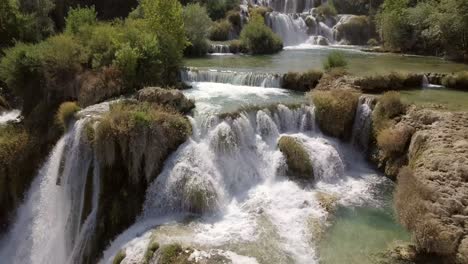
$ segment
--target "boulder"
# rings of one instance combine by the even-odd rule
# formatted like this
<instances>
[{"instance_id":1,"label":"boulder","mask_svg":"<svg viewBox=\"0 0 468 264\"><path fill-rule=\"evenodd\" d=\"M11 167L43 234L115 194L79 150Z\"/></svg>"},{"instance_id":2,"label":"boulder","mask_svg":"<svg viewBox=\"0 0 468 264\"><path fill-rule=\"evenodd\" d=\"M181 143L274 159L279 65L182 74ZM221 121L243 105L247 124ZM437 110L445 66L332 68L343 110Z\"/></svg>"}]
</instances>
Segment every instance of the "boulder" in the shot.
<instances>
[{"instance_id":1,"label":"boulder","mask_svg":"<svg viewBox=\"0 0 468 264\"><path fill-rule=\"evenodd\" d=\"M314 179L313 168L312 163L310 159L309 154L302 144L299 140L293 137L288 136L284 136L279 139L278 144L280 151L284 154L288 168L287 170L287 174L294 177L305 179Z\"/></svg>"},{"instance_id":2,"label":"boulder","mask_svg":"<svg viewBox=\"0 0 468 264\"><path fill-rule=\"evenodd\" d=\"M337 24L333 28L334 33L335 37L335 40L343 44L354 45L366 45L370 37L370 24L369 20L367 16L346 15L342 15L339 20Z\"/></svg>"}]
</instances>

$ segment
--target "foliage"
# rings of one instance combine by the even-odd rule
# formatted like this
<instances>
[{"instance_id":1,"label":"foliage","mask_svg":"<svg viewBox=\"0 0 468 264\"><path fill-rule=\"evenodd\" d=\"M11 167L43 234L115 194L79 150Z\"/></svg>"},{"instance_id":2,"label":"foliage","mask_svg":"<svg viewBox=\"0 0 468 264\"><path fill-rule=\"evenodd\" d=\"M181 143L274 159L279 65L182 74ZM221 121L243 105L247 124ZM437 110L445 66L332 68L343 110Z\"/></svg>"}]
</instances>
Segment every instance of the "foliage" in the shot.
<instances>
[{"instance_id":1,"label":"foliage","mask_svg":"<svg viewBox=\"0 0 468 264\"><path fill-rule=\"evenodd\" d=\"M112 263L115 264L119 264L124 260L126 256L126 252L123 250L119 250L114 258Z\"/></svg>"},{"instance_id":2,"label":"foliage","mask_svg":"<svg viewBox=\"0 0 468 264\"><path fill-rule=\"evenodd\" d=\"M138 91L137 97L139 101L153 103L167 107L172 109L180 113L186 114L195 108L195 104L193 100L188 99L181 91L173 89L165 89L152 87L148 87Z\"/></svg>"},{"instance_id":3,"label":"foliage","mask_svg":"<svg viewBox=\"0 0 468 264\"><path fill-rule=\"evenodd\" d=\"M383 129L390 127L392 123L392 119L406 112L406 105L401 101L400 94L394 91L390 91L383 94L378 100L378 102L373 112L372 118L373 122L374 131L377 137Z\"/></svg>"},{"instance_id":4,"label":"foliage","mask_svg":"<svg viewBox=\"0 0 468 264\"><path fill-rule=\"evenodd\" d=\"M88 8L83 8L77 7L79 8L71 8L68 12L68 14L65 20L66 22L66 32L74 34L78 33L79 29L84 26L88 26L95 25L97 22L97 15L96 11L94 7Z\"/></svg>"},{"instance_id":5,"label":"foliage","mask_svg":"<svg viewBox=\"0 0 468 264\"><path fill-rule=\"evenodd\" d=\"M51 0L19 0L19 6L20 10L24 15L28 17L28 21L24 35L23 41L32 42L36 42L44 39L54 33L54 24L52 20L49 15L53 10L55 6L54 2Z\"/></svg>"},{"instance_id":6,"label":"foliage","mask_svg":"<svg viewBox=\"0 0 468 264\"><path fill-rule=\"evenodd\" d=\"M286 89L306 92L316 87L323 75L323 73L319 71L313 70L309 70L309 71L302 73L293 72L289 72L283 76L283 80L282 87Z\"/></svg>"},{"instance_id":7,"label":"foliage","mask_svg":"<svg viewBox=\"0 0 468 264\"><path fill-rule=\"evenodd\" d=\"M462 71L460 72L454 73L443 78L442 81L442 85L449 88L458 89L468 91L468 71Z\"/></svg>"},{"instance_id":8,"label":"foliage","mask_svg":"<svg viewBox=\"0 0 468 264\"><path fill-rule=\"evenodd\" d=\"M20 12L19 7L17 1L13 0L4 0L0 2L0 50L11 45L16 41L24 39L27 28L26 28L30 20L28 16Z\"/></svg>"},{"instance_id":9,"label":"foliage","mask_svg":"<svg viewBox=\"0 0 468 264\"><path fill-rule=\"evenodd\" d=\"M380 149L383 150L386 156L397 156L404 153L405 151L411 136L411 133L403 127L393 127L389 128L386 128L380 131L377 136L377 144Z\"/></svg>"},{"instance_id":10,"label":"foliage","mask_svg":"<svg viewBox=\"0 0 468 264\"><path fill-rule=\"evenodd\" d=\"M232 28L232 25L226 20L219 20L221 21L214 22L211 27L210 29L209 36L210 40L217 41L225 41L229 39L229 34Z\"/></svg>"},{"instance_id":11,"label":"foliage","mask_svg":"<svg viewBox=\"0 0 468 264\"><path fill-rule=\"evenodd\" d=\"M343 53L339 51L334 51L330 52L325 60L324 59L323 66L326 71L329 71L334 68L342 68L346 67L348 63Z\"/></svg>"},{"instance_id":12,"label":"foliage","mask_svg":"<svg viewBox=\"0 0 468 264\"><path fill-rule=\"evenodd\" d=\"M190 43L186 50L186 54L190 55L199 56L205 55L207 53L209 46L207 40L212 22L207 12L205 7L203 7L198 4L188 4L184 9L184 23L185 31L187 38Z\"/></svg>"},{"instance_id":13,"label":"foliage","mask_svg":"<svg viewBox=\"0 0 468 264\"><path fill-rule=\"evenodd\" d=\"M312 164L308 153L305 149L303 145L295 138L287 136L284 136L279 139L278 144L280 151L284 154L288 168L288 174L294 177L298 177L308 179L310 179L314 177Z\"/></svg>"},{"instance_id":14,"label":"foliage","mask_svg":"<svg viewBox=\"0 0 468 264\"><path fill-rule=\"evenodd\" d=\"M255 54L268 54L275 53L283 49L283 44L281 38L265 25L264 18L259 15L253 15L251 19L247 25L243 29L241 33L240 38L242 44L250 53Z\"/></svg>"},{"instance_id":15,"label":"foliage","mask_svg":"<svg viewBox=\"0 0 468 264\"><path fill-rule=\"evenodd\" d=\"M377 22L378 31L385 47L392 50L406 50L408 45L408 41L411 37L411 30L410 25L408 19L408 11L406 8L408 4L408 0L386 0L382 6L381 10L378 14L376 18Z\"/></svg>"},{"instance_id":16,"label":"foliage","mask_svg":"<svg viewBox=\"0 0 468 264\"><path fill-rule=\"evenodd\" d=\"M157 36L160 49L160 56L162 71L161 77L164 84L173 84L178 74L179 67L182 62L183 51L185 48L187 43L184 26L183 10L181 5L178 0L143 0L141 4L143 8L146 20L152 32Z\"/></svg>"},{"instance_id":17,"label":"foliage","mask_svg":"<svg viewBox=\"0 0 468 264\"><path fill-rule=\"evenodd\" d=\"M355 80L354 83L356 85L364 92L369 93L381 93L387 91L395 90L412 89L419 89L423 81L423 74L409 74L394 72L390 73L385 75L374 75L362 77Z\"/></svg>"},{"instance_id":18,"label":"foliage","mask_svg":"<svg viewBox=\"0 0 468 264\"><path fill-rule=\"evenodd\" d=\"M240 0L182 0L181 2L185 4L192 2L197 2L206 7L208 13L212 20L218 20L226 17L227 12L238 7L240 4Z\"/></svg>"},{"instance_id":19,"label":"foliage","mask_svg":"<svg viewBox=\"0 0 468 264\"><path fill-rule=\"evenodd\" d=\"M337 12L334 6L329 4L321 4L317 9L317 14L324 17L332 17L337 15Z\"/></svg>"},{"instance_id":20,"label":"foliage","mask_svg":"<svg viewBox=\"0 0 468 264\"><path fill-rule=\"evenodd\" d=\"M184 251L182 247L178 244L169 244L171 245L166 245L161 248L161 256L159 262L161 264L186 264L190 263L186 260L186 256L183 256Z\"/></svg>"},{"instance_id":21,"label":"foliage","mask_svg":"<svg viewBox=\"0 0 468 264\"><path fill-rule=\"evenodd\" d=\"M59 125L64 129L66 130L71 121L75 118L75 114L81 109L77 104L76 102L65 102L60 105L56 115L56 120Z\"/></svg>"},{"instance_id":22,"label":"foliage","mask_svg":"<svg viewBox=\"0 0 468 264\"><path fill-rule=\"evenodd\" d=\"M332 136L342 138L346 138L350 136L349 132L352 128L354 117L358 102L359 94L348 90L335 90L329 91L312 91L311 96L314 104L316 108L315 112L317 121L323 132Z\"/></svg>"}]
</instances>

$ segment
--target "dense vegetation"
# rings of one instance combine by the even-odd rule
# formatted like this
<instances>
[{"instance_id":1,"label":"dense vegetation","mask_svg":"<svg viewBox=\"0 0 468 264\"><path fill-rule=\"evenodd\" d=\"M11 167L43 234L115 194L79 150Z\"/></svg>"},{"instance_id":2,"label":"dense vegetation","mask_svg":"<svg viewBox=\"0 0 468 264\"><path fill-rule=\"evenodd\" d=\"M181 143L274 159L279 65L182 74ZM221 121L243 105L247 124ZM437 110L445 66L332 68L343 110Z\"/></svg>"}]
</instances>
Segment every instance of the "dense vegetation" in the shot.
<instances>
[{"instance_id":1,"label":"dense vegetation","mask_svg":"<svg viewBox=\"0 0 468 264\"><path fill-rule=\"evenodd\" d=\"M399 0L385 0L377 17L377 25L380 36L385 48L393 51L412 52L427 54L444 55L452 59L467 60L468 52L468 35L466 31L468 27L468 2L464 0L419 1Z\"/></svg>"},{"instance_id":2,"label":"dense vegetation","mask_svg":"<svg viewBox=\"0 0 468 264\"><path fill-rule=\"evenodd\" d=\"M279 36L274 33L270 28L265 25L264 18L259 15L253 15L250 21L243 29L241 33L240 39L242 44L250 53L255 54L268 54L277 52L283 48L283 43Z\"/></svg>"}]
</instances>

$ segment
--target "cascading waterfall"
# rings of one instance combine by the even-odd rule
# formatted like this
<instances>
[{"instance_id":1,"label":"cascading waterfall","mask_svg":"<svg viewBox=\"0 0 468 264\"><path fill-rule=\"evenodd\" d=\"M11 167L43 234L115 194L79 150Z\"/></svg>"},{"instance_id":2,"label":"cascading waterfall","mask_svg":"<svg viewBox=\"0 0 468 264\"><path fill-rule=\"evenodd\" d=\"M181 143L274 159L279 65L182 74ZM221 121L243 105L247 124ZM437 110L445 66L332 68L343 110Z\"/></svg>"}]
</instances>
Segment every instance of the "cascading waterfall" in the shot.
<instances>
[{"instance_id":1,"label":"cascading waterfall","mask_svg":"<svg viewBox=\"0 0 468 264\"><path fill-rule=\"evenodd\" d=\"M372 109L377 99L373 96L367 95L362 95L359 99L358 107L357 107L353 126L352 137L352 143L357 147L361 149L365 152L368 150L369 146L370 135L372 127Z\"/></svg>"},{"instance_id":2,"label":"cascading waterfall","mask_svg":"<svg viewBox=\"0 0 468 264\"><path fill-rule=\"evenodd\" d=\"M21 111L19 110L11 110L0 114L0 125L4 124L10 121L13 121L19 118L21 113Z\"/></svg>"},{"instance_id":3,"label":"cascading waterfall","mask_svg":"<svg viewBox=\"0 0 468 264\"><path fill-rule=\"evenodd\" d=\"M276 74L245 72L224 71L218 70L207 70L189 69L185 69L180 72L181 80L185 82L209 82L230 84L237 85L247 86L266 87L277 88L281 87L282 80L282 76Z\"/></svg>"},{"instance_id":4,"label":"cascading waterfall","mask_svg":"<svg viewBox=\"0 0 468 264\"><path fill-rule=\"evenodd\" d=\"M230 48L230 46L225 44L211 44L210 47L209 53L213 55L219 55L228 54L232 54Z\"/></svg>"},{"instance_id":5,"label":"cascading waterfall","mask_svg":"<svg viewBox=\"0 0 468 264\"><path fill-rule=\"evenodd\" d=\"M252 254L252 247L262 252L262 246L268 240L268 254L260 256L251 255L267 263L318 263L318 258L314 248L313 232L309 229L312 218L323 224L327 215L315 197L316 193L315 189L303 188L284 177L286 172L285 158L276 145L279 138L286 135L296 138L310 155L318 190L330 190L334 193L346 196L355 197L357 193L365 193L369 187L359 179L345 178L346 170L339 148L335 142L325 138L315 128L314 106L303 106L293 110L281 104L275 108L242 113L236 118L229 117L222 119L214 116L200 119L192 119L194 134L166 163L162 173L158 176L148 189L143 213L135 225L119 236L104 253L102 263L111 263L116 252L123 248L126 252L126 259L121 263L133 263L141 260L151 234L159 234L151 228L168 222L168 229L162 229L160 236L156 235L162 243L181 241L185 244L194 244L199 249L208 251L213 248L226 252L233 250L229 245L245 245ZM192 213L201 214L203 218L187 225L172 225L173 221L184 222L185 216ZM167 234L172 229L178 230L173 233ZM363 197L357 199L362 202Z\"/></svg>"},{"instance_id":6,"label":"cascading waterfall","mask_svg":"<svg viewBox=\"0 0 468 264\"><path fill-rule=\"evenodd\" d=\"M307 12L314 7L314 0L244 0L243 3L245 5L251 4L252 5L256 5L263 6L271 8L275 11L285 13L298 13Z\"/></svg>"},{"instance_id":7,"label":"cascading waterfall","mask_svg":"<svg viewBox=\"0 0 468 264\"><path fill-rule=\"evenodd\" d=\"M14 263L23 264L28 263L47 264L81 263L81 254L85 249L87 240L94 230L99 193L99 172L97 168L96 159L91 147L84 136L84 128L89 119L85 118L76 122L70 130L59 140L47 161L39 172L32 184L25 201L18 209L14 224L11 229L0 242L0 259L5 263ZM86 204L86 197L91 194L91 204Z\"/></svg>"},{"instance_id":8,"label":"cascading waterfall","mask_svg":"<svg viewBox=\"0 0 468 264\"><path fill-rule=\"evenodd\" d=\"M303 43L308 39L307 30L308 28L303 18L294 14L287 14L275 12L271 12L266 15L266 24L277 34L281 37L285 46L290 46L297 45Z\"/></svg>"}]
</instances>

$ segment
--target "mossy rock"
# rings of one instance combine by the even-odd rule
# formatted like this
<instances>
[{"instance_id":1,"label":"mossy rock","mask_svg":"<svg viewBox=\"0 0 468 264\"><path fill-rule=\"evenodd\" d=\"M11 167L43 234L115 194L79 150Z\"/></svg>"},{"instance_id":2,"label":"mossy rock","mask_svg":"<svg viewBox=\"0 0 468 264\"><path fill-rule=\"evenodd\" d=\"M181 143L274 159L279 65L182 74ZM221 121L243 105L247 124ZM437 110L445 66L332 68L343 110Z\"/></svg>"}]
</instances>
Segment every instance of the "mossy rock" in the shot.
<instances>
[{"instance_id":1,"label":"mossy rock","mask_svg":"<svg viewBox=\"0 0 468 264\"><path fill-rule=\"evenodd\" d=\"M313 168L309 155L302 144L296 139L292 137L288 136L282 136L278 142L278 146L280 150L285 156L288 169L287 173L291 176L306 179L314 179Z\"/></svg>"},{"instance_id":2,"label":"mossy rock","mask_svg":"<svg viewBox=\"0 0 468 264\"><path fill-rule=\"evenodd\" d=\"M120 264L126 257L126 252L123 250L122 250L118 251L118 252L114 258L112 263L115 264Z\"/></svg>"},{"instance_id":3,"label":"mossy rock","mask_svg":"<svg viewBox=\"0 0 468 264\"><path fill-rule=\"evenodd\" d=\"M161 248L159 261L158 264L188 264L192 263L192 262L188 260L192 250L190 249L185 249L179 244L169 244L171 245L166 245Z\"/></svg>"},{"instance_id":4,"label":"mossy rock","mask_svg":"<svg viewBox=\"0 0 468 264\"><path fill-rule=\"evenodd\" d=\"M152 239L151 239L145 252L142 264L149 264L153 257L155 253L160 247L159 243L156 240Z\"/></svg>"},{"instance_id":5,"label":"mossy rock","mask_svg":"<svg viewBox=\"0 0 468 264\"><path fill-rule=\"evenodd\" d=\"M311 93L312 100L315 106L316 119L318 124L323 132L328 135L343 139L349 139L351 133L356 110L360 94L349 90L338 90L326 91L315 91Z\"/></svg>"},{"instance_id":6,"label":"mossy rock","mask_svg":"<svg viewBox=\"0 0 468 264\"><path fill-rule=\"evenodd\" d=\"M286 73L283 77L282 87L286 89L297 91L306 92L316 87L323 75L320 71L311 70L303 73L291 72Z\"/></svg>"},{"instance_id":7,"label":"mossy rock","mask_svg":"<svg viewBox=\"0 0 468 264\"><path fill-rule=\"evenodd\" d=\"M155 87L148 87L138 91L138 100L142 102L146 102L158 104L172 108L177 111L184 114L188 113L195 108L194 101L187 98L185 96L181 91L173 89L166 89Z\"/></svg>"}]
</instances>

